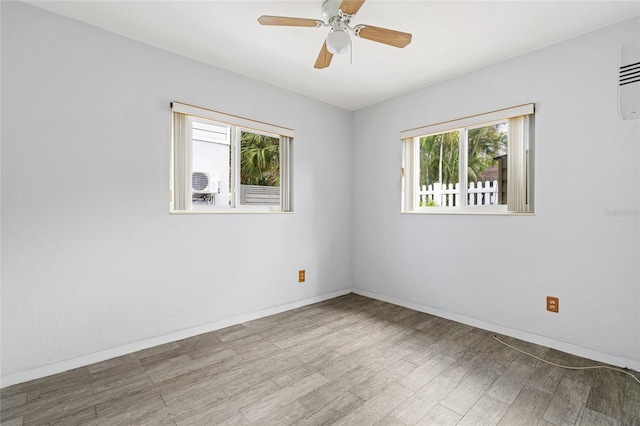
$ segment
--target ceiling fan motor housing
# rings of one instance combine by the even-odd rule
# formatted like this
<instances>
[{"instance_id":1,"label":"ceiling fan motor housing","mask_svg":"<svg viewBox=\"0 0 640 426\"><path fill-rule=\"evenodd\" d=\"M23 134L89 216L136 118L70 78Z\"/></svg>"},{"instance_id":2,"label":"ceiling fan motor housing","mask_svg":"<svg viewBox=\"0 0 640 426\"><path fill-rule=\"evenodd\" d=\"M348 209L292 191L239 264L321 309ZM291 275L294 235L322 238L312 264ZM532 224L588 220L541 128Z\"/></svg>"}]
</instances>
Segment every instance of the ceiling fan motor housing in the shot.
<instances>
[{"instance_id":1,"label":"ceiling fan motor housing","mask_svg":"<svg viewBox=\"0 0 640 426\"><path fill-rule=\"evenodd\" d=\"M341 0L324 0L321 7L321 11L323 18L325 22L329 22L331 18L336 17L334 16L339 16L339 12L341 3Z\"/></svg>"}]
</instances>

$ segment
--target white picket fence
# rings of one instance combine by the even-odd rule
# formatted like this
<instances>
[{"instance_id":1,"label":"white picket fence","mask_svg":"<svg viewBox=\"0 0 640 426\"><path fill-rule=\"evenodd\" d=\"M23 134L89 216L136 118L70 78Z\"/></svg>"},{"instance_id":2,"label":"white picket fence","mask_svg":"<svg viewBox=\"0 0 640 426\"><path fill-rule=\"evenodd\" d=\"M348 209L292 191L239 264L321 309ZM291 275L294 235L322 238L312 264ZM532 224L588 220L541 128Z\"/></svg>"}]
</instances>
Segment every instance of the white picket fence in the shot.
<instances>
[{"instance_id":1,"label":"white picket fence","mask_svg":"<svg viewBox=\"0 0 640 426\"><path fill-rule=\"evenodd\" d=\"M437 183L432 185L423 185L420 189L419 194L420 206L427 206L433 203L438 206L448 206L453 207L457 206L460 195L460 190L459 183L454 184L442 185ZM468 205L498 205L498 181L486 181L484 182L470 182L467 191L468 201Z\"/></svg>"}]
</instances>

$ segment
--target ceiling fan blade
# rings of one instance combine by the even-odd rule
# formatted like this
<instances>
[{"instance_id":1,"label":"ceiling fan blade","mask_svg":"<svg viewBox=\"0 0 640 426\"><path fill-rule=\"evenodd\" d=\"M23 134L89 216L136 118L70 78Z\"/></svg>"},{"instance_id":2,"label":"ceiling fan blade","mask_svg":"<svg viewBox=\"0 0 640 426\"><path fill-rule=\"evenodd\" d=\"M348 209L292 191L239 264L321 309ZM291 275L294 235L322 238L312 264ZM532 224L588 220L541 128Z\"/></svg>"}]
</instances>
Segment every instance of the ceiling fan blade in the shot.
<instances>
[{"instance_id":1,"label":"ceiling fan blade","mask_svg":"<svg viewBox=\"0 0 640 426\"><path fill-rule=\"evenodd\" d=\"M400 48L404 47L410 43L412 38L412 34L368 25L359 25L354 28L354 32L356 36Z\"/></svg>"},{"instance_id":2,"label":"ceiling fan blade","mask_svg":"<svg viewBox=\"0 0 640 426\"><path fill-rule=\"evenodd\" d=\"M353 15L357 13L365 1L366 0L342 0L340 7L341 11L342 9L343 14L349 15Z\"/></svg>"},{"instance_id":3,"label":"ceiling fan blade","mask_svg":"<svg viewBox=\"0 0 640 426\"><path fill-rule=\"evenodd\" d=\"M328 51L327 47L325 42L322 47L314 66L314 68L318 69L322 69L327 67L330 65L333 55L332 53Z\"/></svg>"},{"instance_id":4,"label":"ceiling fan blade","mask_svg":"<svg viewBox=\"0 0 640 426\"><path fill-rule=\"evenodd\" d=\"M257 19L261 25L282 26L307 27L318 27L323 25L322 21L316 20L315 19L297 18L291 17L273 16L264 15Z\"/></svg>"}]
</instances>

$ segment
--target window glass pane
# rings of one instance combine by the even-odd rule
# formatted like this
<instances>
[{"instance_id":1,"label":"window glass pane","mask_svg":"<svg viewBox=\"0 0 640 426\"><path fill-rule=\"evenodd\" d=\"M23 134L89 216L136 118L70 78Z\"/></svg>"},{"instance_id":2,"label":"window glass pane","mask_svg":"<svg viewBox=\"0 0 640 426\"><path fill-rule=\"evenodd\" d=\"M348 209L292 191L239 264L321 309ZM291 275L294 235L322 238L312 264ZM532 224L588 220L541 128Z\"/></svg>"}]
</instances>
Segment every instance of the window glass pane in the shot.
<instances>
[{"instance_id":1,"label":"window glass pane","mask_svg":"<svg viewBox=\"0 0 640 426\"><path fill-rule=\"evenodd\" d=\"M207 121L194 119L192 129L192 206L229 206L231 190L230 169L231 148L230 137L230 127Z\"/></svg>"},{"instance_id":2,"label":"window glass pane","mask_svg":"<svg viewBox=\"0 0 640 426\"><path fill-rule=\"evenodd\" d=\"M468 143L467 152L468 205L491 205L506 204L507 166L508 124L507 121L472 129L467 132Z\"/></svg>"},{"instance_id":3,"label":"window glass pane","mask_svg":"<svg viewBox=\"0 0 640 426\"><path fill-rule=\"evenodd\" d=\"M240 204L247 205L280 205L280 138L263 135L242 130L240 148Z\"/></svg>"},{"instance_id":4,"label":"window glass pane","mask_svg":"<svg viewBox=\"0 0 640 426\"><path fill-rule=\"evenodd\" d=\"M453 131L444 133L421 137L419 141L420 147L420 153L419 202L421 207L452 206L458 206L459 190L458 186L459 178L459 131Z\"/></svg>"}]
</instances>

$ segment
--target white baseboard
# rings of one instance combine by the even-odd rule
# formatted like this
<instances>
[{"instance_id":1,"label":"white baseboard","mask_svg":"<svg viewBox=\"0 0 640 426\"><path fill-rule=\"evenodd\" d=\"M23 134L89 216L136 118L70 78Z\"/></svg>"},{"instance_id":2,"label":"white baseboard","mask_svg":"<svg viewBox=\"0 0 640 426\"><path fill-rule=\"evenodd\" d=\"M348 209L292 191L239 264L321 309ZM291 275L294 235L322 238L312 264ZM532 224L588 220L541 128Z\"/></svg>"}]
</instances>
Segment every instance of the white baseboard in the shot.
<instances>
[{"instance_id":1,"label":"white baseboard","mask_svg":"<svg viewBox=\"0 0 640 426\"><path fill-rule=\"evenodd\" d=\"M613 356L576 345L558 341L549 338L451 313L434 308L359 289L352 288L329 293L314 297L216 322L121 346L111 349L45 366L8 375L0 379L0 388L48 376L114 358L159 345L191 337L272 315L345 295L351 292L364 296L434 315L479 328L559 350L564 352L620 367L627 368L640 372L640 362Z\"/></svg>"},{"instance_id":2,"label":"white baseboard","mask_svg":"<svg viewBox=\"0 0 640 426\"><path fill-rule=\"evenodd\" d=\"M0 379L0 388L48 376L132 353L141 350L183 339L261 318L345 295L350 293L352 289L345 289L278 306L208 324L129 344L91 354L52 364L8 375Z\"/></svg>"},{"instance_id":3,"label":"white baseboard","mask_svg":"<svg viewBox=\"0 0 640 426\"><path fill-rule=\"evenodd\" d=\"M640 362L603 353L579 346L530 333L505 327L460 315L440 310L439 309L402 300L376 293L354 288L353 287L351 292L364 296L433 315L489 331L512 337L532 343L548 347L571 354L612 365L633 370L640 372Z\"/></svg>"}]
</instances>

